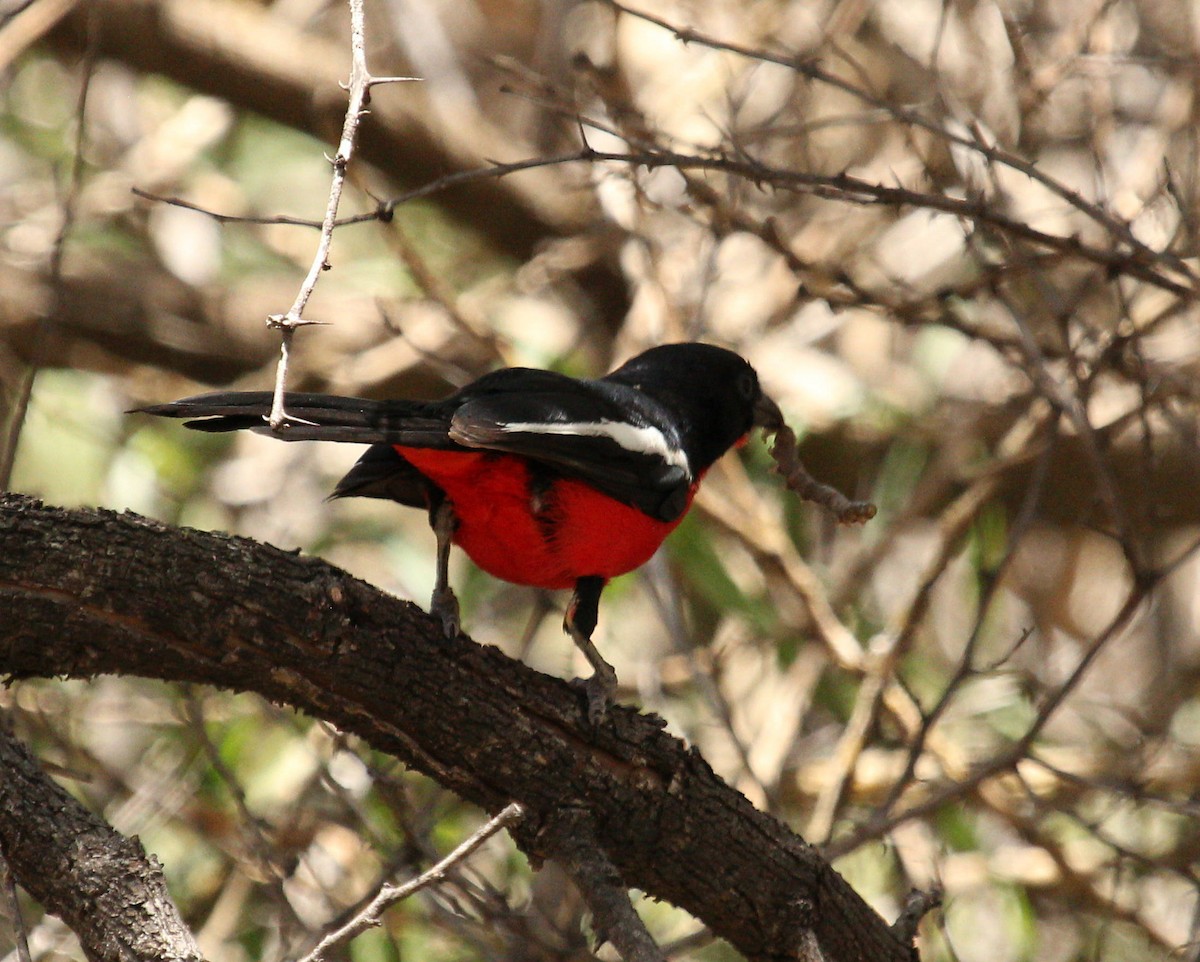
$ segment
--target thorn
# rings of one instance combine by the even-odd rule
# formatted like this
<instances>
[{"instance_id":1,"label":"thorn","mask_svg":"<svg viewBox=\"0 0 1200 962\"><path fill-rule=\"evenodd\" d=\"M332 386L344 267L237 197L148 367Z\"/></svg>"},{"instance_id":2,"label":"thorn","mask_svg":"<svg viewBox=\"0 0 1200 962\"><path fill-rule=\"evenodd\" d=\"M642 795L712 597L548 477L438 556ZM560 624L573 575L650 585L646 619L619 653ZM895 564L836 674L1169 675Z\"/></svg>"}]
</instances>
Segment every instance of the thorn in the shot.
<instances>
[{"instance_id":1,"label":"thorn","mask_svg":"<svg viewBox=\"0 0 1200 962\"><path fill-rule=\"evenodd\" d=\"M415 82L424 82L425 78L412 76L387 76L385 77L370 77L367 81L367 87L394 83Z\"/></svg>"},{"instance_id":2,"label":"thorn","mask_svg":"<svg viewBox=\"0 0 1200 962\"><path fill-rule=\"evenodd\" d=\"M264 415L262 419L270 426L273 431L283 431L292 426L318 426L318 422L315 422L293 416L284 411L279 419L277 423L272 421L270 415Z\"/></svg>"},{"instance_id":3,"label":"thorn","mask_svg":"<svg viewBox=\"0 0 1200 962\"><path fill-rule=\"evenodd\" d=\"M328 326L331 322L294 317L284 314L273 314L267 316L266 323L270 329L289 330L310 326ZM324 269L329 269L327 265Z\"/></svg>"}]
</instances>

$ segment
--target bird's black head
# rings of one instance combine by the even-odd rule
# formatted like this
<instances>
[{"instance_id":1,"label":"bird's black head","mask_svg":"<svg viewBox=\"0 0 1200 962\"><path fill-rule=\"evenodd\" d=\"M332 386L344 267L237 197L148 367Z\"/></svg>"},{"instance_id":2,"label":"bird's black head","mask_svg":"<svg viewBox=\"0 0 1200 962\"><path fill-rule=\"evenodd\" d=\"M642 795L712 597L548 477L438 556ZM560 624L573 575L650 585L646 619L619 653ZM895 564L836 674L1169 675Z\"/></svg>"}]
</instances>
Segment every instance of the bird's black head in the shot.
<instances>
[{"instance_id":1,"label":"bird's black head","mask_svg":"<svg viewBox=\"0 0 1200 962\"><path fill-rule=\"evenodd\" d=\"M671 411L680 432L680 441L695 475L707 469L756 425L772 430L783 424L778 407L762 393L755 369L738 354L715 346L697 343L679 343L660 346L643 352L609 375L606 379L633 386Z\"/></svg>"}]
</instances>

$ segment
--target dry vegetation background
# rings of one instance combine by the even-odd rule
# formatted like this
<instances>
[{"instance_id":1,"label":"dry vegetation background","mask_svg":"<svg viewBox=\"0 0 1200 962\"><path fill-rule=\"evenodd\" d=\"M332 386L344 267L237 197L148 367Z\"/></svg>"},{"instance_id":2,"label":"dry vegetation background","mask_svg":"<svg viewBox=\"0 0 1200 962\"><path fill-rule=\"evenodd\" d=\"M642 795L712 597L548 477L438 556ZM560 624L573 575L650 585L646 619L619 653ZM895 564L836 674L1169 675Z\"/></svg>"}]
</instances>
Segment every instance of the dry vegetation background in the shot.
<instances>
[{"instance_id":1,"label":"dry vegetation background","mask_svg":"<svg viewBox=\"0 0 1200 962\"><path fill-rule=\"evenodd\" d=\"M837 867L891 920L910 887L945 886L945 905L921 929L924 961L1200 959L1199 450L1197 446L1197 21L1183 0L761 0L648 3L649 20L607 3L518 0L373 0L367 6L371 69L425 80L375 89L344 211L371 213L379 200L497 162L610 153L452 185L341 229L307 316L330 324L298 334L291 387L376 396L434 394L505 362L596 374L650 344L694 337L744 352L800 433L812 473L881 506L865 529L845 530L780 491L758 442L714 469L692 516L653 563L609 590L597 639L623 680L622 698L661 714L740 790L837 857ZM0 386L15 450L11 487L60 504L104 504L316 552L371 582L424 603L433 580L433 541L419 512L321 500L357 452L248 437L212 440L121 412L213 385L268 386L278 346L263 317L287 309L314 250L316 231L272 218L321 218L348 74L347 15L343 2L216 0L0 3ZM293 959L326 924L379 882L424 867L482 819L441 789L325 726L246 697L111 678L84 683L25 682L0 691L0 707L73 791L160 857L183 913L212 960ZM552 867L536 873L499 837L439 889L404 904L342 954L357 959L589 959L582 907ZM457 559L467 630L546 671L567 676L582 669L559 627L561 601L492 581ZM644 905L652 930L677 958L733 958L680 913ZM77 956L67 928L21 899L34 958ZM182 199L232 221L136 196L130 188ZM0 958L13 958L11 905L0 923Z\"/></svg>"}]
</instances>

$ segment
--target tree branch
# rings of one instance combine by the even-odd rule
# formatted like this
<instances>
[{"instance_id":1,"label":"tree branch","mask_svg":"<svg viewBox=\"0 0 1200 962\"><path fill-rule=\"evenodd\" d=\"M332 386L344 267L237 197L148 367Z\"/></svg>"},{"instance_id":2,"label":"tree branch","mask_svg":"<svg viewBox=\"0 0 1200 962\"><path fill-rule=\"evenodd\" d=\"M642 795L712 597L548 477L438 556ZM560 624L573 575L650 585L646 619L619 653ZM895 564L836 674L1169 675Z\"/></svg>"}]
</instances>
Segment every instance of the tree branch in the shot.
<instances>
[{"instance_id":1,"label":"tree branch","mask_svg":"<svg viewBox=\"0 0 1200 962\"><path fill-rule=\"evenodd\" d=\"M813 938L827 962L912 962L915 954L805 841L725 784L696 751L662 730L661 720L615 706L598 726L590 725L575 689L465 638L445 639L438 620L321 562L229 536L171 528L130 514L49 508L28 497L0 496L0 606L10 615L0 623L0 672L12 677L120 673L254 691L336 724L493 813L517 801L527 814L511 832L530 859L570 859L561 827L585 809L599 850L627 885L682 907L751 959L795 958Z\"/></svg>"},{"instance_id":2,"label":"tree branch","mask_svg":"<svg viewBox=\"0 0 1200 962\"><path fill-rule=\"evenodd\" d=\"M201 960L201 952L170 898L157 860L147 856L140 843L116 832L45 775L29 752L0 724L0 851L14 878L49 911L62 918L78 936L88 958L94 962L129 962L133 960ZM9 624L23 624L19 616Z\"/></svg>"},{"instance_id":3,"label":"tree branch","mask_svg":"<svg viewBox=\"0 0 1200 962\"><path fill-rule=\"evenodd\" d=\"M561 844L566 868L592 914L592 926L596 936L597 948L607 942L611 943L625 962L667 962L664 952L654 941L645 924L635 910L626 887L615 867L599 846L588 814L582 809L562 819L563 840Z\"/></svg>"}]
</instances>

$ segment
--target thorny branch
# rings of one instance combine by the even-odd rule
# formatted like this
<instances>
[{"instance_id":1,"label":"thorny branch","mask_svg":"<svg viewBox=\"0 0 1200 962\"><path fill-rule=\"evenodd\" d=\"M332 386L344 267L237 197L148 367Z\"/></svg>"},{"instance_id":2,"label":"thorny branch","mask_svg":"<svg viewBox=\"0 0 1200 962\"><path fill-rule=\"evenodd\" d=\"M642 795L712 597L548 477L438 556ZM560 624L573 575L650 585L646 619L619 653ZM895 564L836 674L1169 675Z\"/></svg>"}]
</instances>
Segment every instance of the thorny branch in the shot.
<instances>
[{"instance_id":1,"label":"thorny branch","mask_svg":"<svg viewBox=\"0 0 1200 962\"><path fill-rule=\"evenodd\" d=\"M357 215L336 222L337 227L385 218L398 206L466 182L507 176L521 171L577 163L593 164L607 162L627 165L631 170L667 168L725 173L756 184L856 205L881 205L936 210L1062 255L1076 257L1117 275L1127 275L1191 301L1198 295L1191 283L1182 283L1155 269L1155 261L1146 261L1121 250L1108 250L1089 244L1076 236L1053 235L994 209L984 201L876 183L844 173L830 175L783 169L752 159L717 153L703 155L658 148L626 151L603 151L588 147L568 153L501 164L446 176L385 201L374 213ZM231 223L244 218L226 214L214 214L187 201L141 192L141 196L195 210ZM314 227L316 223L288 217L246 218L249 223L278 223Z\"/></svg>"},{"instance_id":2,"label":"thorny branch","mask_svg":"<svg viewBox=\"0 0 1200 962\"><path fill-rule=\"evenodd\" d=\"M296 328L316 322L303 319L304 309L321 273L330 268L328 257L347 169L353 153L359 125L365 113L371 87L376 84L414 80L406 77L374 77L368 72L365 55L365 21L362 0L349 0L351 19L351 67L348 104L340 141L332 163L333 170L325 215L321 225L320 239L308 272L292 305L285 314L269 316L268 323L281 331L281 346L269 422L274 430L286 428L287 416L283 406L291 346Z\"/></svg>"}]
</instances>

